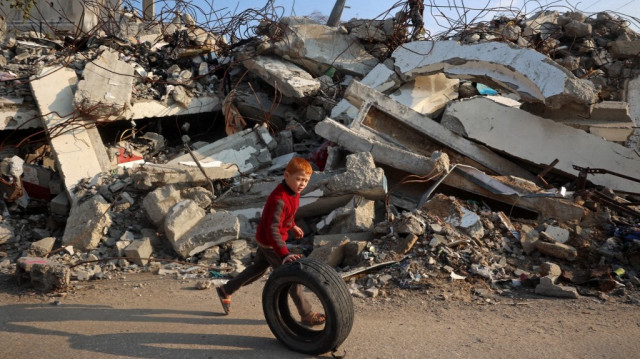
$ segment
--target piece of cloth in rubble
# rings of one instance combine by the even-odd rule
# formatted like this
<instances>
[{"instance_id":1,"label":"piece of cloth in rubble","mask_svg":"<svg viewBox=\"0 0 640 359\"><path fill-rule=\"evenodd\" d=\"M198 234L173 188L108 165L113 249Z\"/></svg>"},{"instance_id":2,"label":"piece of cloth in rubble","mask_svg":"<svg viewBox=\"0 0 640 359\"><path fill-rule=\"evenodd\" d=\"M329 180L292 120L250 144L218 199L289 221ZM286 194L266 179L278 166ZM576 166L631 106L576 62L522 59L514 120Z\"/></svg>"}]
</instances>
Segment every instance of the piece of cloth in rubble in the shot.
<instances>
[{"instance_id":1,"label":"piece of cloth in rubble","mask_svg":"<svg viewBox=\"0 0 640 359\"><path fill-rule=\"evenodd\" d=\"M263 247L272 249L282 258L286 257L289 253L286 245L286 241L288 237L288 231L295 226L294 218L299 205L299 199L300 195L291 189L284 180L272 191L265 204L256 234L256 238L259 245Z\"/></svg>"}]
</instances>

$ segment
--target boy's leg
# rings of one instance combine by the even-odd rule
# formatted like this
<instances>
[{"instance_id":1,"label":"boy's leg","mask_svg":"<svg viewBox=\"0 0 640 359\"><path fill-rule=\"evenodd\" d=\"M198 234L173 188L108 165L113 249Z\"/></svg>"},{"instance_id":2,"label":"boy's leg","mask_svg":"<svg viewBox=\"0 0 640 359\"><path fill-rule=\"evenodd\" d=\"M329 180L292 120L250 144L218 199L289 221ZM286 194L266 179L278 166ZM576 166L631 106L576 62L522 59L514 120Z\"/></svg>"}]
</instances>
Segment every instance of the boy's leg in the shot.
<instances>
[{"instance_id":1,"label":"boy's leg","mask_svg":"<svg viewBox=\"0 0 640 359\"><path fill-rule=\"evenodd\" d=\"M303 286L299 285L295 285L290 288L289 293L301 317L305 317L309 315L312 311L312 307L310 303L306 297L303 293ZM282 265L282 260L274 251L269 249L264 249L264 256L271 266L275 269Z\"/></svg>"},{"instance_id":2,"label":"boy's leg","mask_svg":"<svg viewBox=\"0 0 640 359\"><path fill-rule=\"evenodd\" d=\"M253 263L250 265L236 277L230 280L224 285L221 287L225 294L229 296L239 289L242 286L250 284L262 276L270 266L270 262L265 257L263 248L258 247Z\"/></svg>"}]
</instances>

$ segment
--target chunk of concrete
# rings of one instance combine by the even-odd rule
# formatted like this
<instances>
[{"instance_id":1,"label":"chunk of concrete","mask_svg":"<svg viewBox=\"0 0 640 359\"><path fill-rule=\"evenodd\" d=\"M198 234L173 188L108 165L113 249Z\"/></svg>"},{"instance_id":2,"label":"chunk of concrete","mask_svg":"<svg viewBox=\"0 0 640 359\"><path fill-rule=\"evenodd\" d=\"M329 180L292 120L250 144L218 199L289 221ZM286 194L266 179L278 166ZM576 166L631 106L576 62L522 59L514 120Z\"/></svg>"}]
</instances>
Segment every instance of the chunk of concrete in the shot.
<instances>
[{"instance_id":1,"label":"chunk of concrete","mask_svg":"<svg viewBox=\"0 0 640 359\"><path fill-rule=\"evenodd\" d=\"M28 253L29 256L39 257L43 257L50 253L55 243L56 239L55 237L47 237L35 242L32 242L29 248Z\"/></svg>"},{"instance_id":2,"label":"chunk of concrete","mask_svg":"<svg viewBox=\"0 0 640 359\"><path fill-rule=\"evenodd\" d=\"M309 258L318 260L323 262L327 264L332 267L336 267L340 265L344 259L345 245L350 241L347 239L345 239L340 242L336 243L330 243L320 247L314 249L308 257Z\"/></svg>"},{"instance_id":3,"label":"chunk of concrete","mask_svg":"<svg viewBox=\"0 0 640 359\"><path fill-rule=\"evenodd\" d=\"M192 97L186 105L177 103L167 104L167 103L155 100L139 100L133 103L131 107L131 118L135 120L140 119L161 117L176 116L213 112L221 110L221 101L216 97L208 96Z\"/></svg>"},{"instance_id":4,"label":"chunk of concrete","mask_svg":"<svg viewBox=\"0 0 640 359\"><path fill-rule=\"evenodd\" d=\"M99 118L100 120L126 118L130 117L131 96L134 78L134 69L130 64L119 59L118 52L108 50L103 52L97 59L85 65L82 75L84 79L79 82L74 97L74 107L92 118Z\"/></svg>"},{"instance_id":5,"label":"chunk of concrete","mask_svg":"<svg viewBox=\"0 0 640 359\"><path fill-rule=\"evenodd\" d=\"M610 51L614 58L621 59L626 59L635 57L640 54L640 40L636 40L628 41L621 40L617 41L610 41L607 45Z\"/></svg>"},{"instance_id":6,"label":"chunk of concrete","mask_svg":"<svg viewBox=\"0 0 640 359\"><path fill-rule=\"evenodd\" d=\"M334 234L346 232L352 233L355 232L365 232L373 230L374 210L374 202L361 196L355 196L343 207L337 208L328 214L323 220L316 224L316 227L320 233Z\"/></svg>"},{"instance_id":7,"label":"chunk of concrete","mask_svg":"<svg viewBox=\"0 0 640 359\"><path fill-rule=\"evenodd\" d=\"M576 248L565 244L559 243L554 243L544 242L539 240L534 243L535 248L540 252L546 255L551 256L556 258L565 259L571 261L575 260L578 254Z\"/></svg>"},{"instance_id":8,"label":"chunk of concrete","mask_svg":"<svg viewBox=\"0 0 640 359\"><path fill-rule=\"evenodd\" d=\"M419 237L414 234L410 234L400 240L394 249L395 252L402 255L406 254L412 249L414 245L417 241Z\"/></svg>"},{"instance_id":9,"label":"chunk of concrete","mask_svg":"<svg viewBox=\"0 0 640 359\"><path fill-rule=\"evenodd\" d=\"M73 69L66 67L47 67L42 70L38 77L30 81L31 91L37 103L42 118L43 126L48 131L53 131L57 135L50 138L51 147L56 159L57 165L69 196L73 193L71 189L76 186L79 181L85 178L91 178L97 174L110 168L108 156L93 121L78 118L74 119L74 127L60 133L55 129L70 120L74 110L72 103L74 94L73 89L77 81L76 73Z\"/></svg>"},{"instance_id":10,"label":"chunk of concrete","mask_svg":"<svg viewBox=\"0 0 640 359\"><path fill-rule=\"evenodd\" d=\"M425 175L435 169L440 170L445 170L449 168L449 158L445 153L439 152L434 152L431 158L424 156L415 153L384 142L372 135L368 135L360 130L353 130L337 122L329 117L315 125L315 132L322 137L330 141L337 143L341 146L352 152L370 152L377 162L397 168L414 174Z\"/></svg>"},{"instance_id":11,"label":"chunk of concrete","mask_svg":"<svg viewBox=\"0 0 640 359\"><path fill-rule=\"evenodd\" d=\"M145 209L148 216L155 225L160 226L163 222L166 215L173 206L180 201L180 193L173 185L168 185L156 189L153 191L147 194L143 200L143 206Z\"/></svg>"},{"instance_id":12,"label":"chunk of concrete","mask_svg":"<svg viewBox=\"0 0 640 359\"><path fill-rule=\"evenodd\" d=\"M184 162L184 164L160 164L146 163L138 168L131 176L136 187L140 189L147 190L162 184L174 185L187 183L196 186L208 184L207 176L210 180L219 179L227 179L238 175L238 165L216 161L203 164L203 170L200 169L195 162ZM204 170L206 177L203 173Z\"/></svg>"},{"instance_id":13,"label":"chunk of concrete","mask_svg":"<svg viewBox=\"0 0 640 359\"><path fill-rule=\"evenodd\" d=\"M70 281L70 269L65 265L42 258L34 257L22 257L18 259L15 275L18 283L30 282L32 286L36 289L44 292L48 292L54 290L63 290L68 288Z\"/></svg>"},{"instance_id":14,"label":"chunk of concrete","mask_svg":"<svg viewBox=\"0 0 640 359\"><path fill-rule=\"evenodd\" d=\"M208 214L196 225L187 232L177 241L172 244L173 248L181 257L186 258L199 253L211 247L233 240L238 239L240 228L239 220L236 216L226 211L221 211Z\"/></svg>"},{"instance_id":15,"label":"chunk of concrete","mask_svg":"<svg viewBox=\"0 0 640 359\"><path fill-rule=\"evenodd\" d=\"M350 241L344 245L344 256L342 264L346 266L351 266L353 267L358 265L361 261L361 252L365 249L367 245L367 241Z\"/></svg>"},{"instance_id":16,"label":"chunk of concrete","mask_svg":"<svg viewBox=\"0 0 640 359\"><path fill-rule=\"evenodd\" d=\"M443 72L447 77L471 80L483 83L516 93L526 102L541 102L551 107L558 108L569 102L575 102L588 105L595 102L597 92L591 82L577 78L573 74L544 55L532 49L524 49L510 44L499 42L490 42L475 44L461 45L454 41L421 41L404 44L396 49L391 56L395 59L396 70L406 82L418 76Z\"/></svg>"},{"instance_id":17,"label":"chunk of concrete","mask_svg":"<svg viewBox=\"0 0 640 359\"><path fill-rule=\"evenodd\" d=\"M554 284L553 278L547 276L540 278L540 282L535 289L535 293L540 295L553 297L564 298L577 299L579 295L576 289L572 287L565 286Z\"/></svg>"},{"instance_id":18,"label":"chunk of concrete","mask_svg":"<svg viewBox=\"0 0 640 359\"><path fill-rule=\"evenodd\" d=\"M544 277L544 276L548 276L554 281L562 275L562 270L560 266L554 263L550 262L545 262L540 265L540 275Z\"/></svg>"},{"instance_id":19,"label":"chunk of concrete","mask_svg":"<svg viewBox=\"0 0 640 359\"><path fill-rule=\"evenodd\" d=\"M567 175L576 175L572 165L593 168L603 168L635 178L640 178L640 157L632 150L576 129L533 115L521 110L501 105L482 97L450 104L443 117L442 122L444 126L460 129L466 137L485 144L492 148L543 167L549 164L549 158L557 158L560 162L553 168ZM588 179L595 184L626 192L640 193L640 184L626 179L607 174L590 174ZM523 134L518 136L513 134Z\"/></svg>"},{"instance_id":20,"label":"chunk of concrete","mask_svg":"<svg viewBox=\"0 0 640 359\"><path fill-rule=\"evenodd\" d=\"M521 235L520 242L523 248L523 251L528 255L534 252L536 248L535 245L536 241L538 241L539 235L538 231L527 225L522 225L520 235Z\"/></svg>"},{"instance_id":21,"label":"chunk of concrete","mask_svg":"<svg viewBox=\"0 0 640 359\"><path fill-rule=\"evenodd\" d=\"M357 131L362 128L372 129L377 134L392 138L395 142L399 143L412 150L419 151L416 147L424 146L426 141L431 141L449 148L456 154L461 154L500 174L514 175L531 180L535 179L530 173L512 162L486 148L455 133L427 117L368 87L365 86L354 80L345 91L345 98L355 105L360 107L360 112L349 128ZM368 107L362 103L369 103ZM395 134L402 132L402 136Z\"/></svg>"},{"instance_id":22,"label":"chunk of concrete","mask_svg":"<svg viewBox=\"0 0 640 359\"><path fill-rule=\"evenodd\" d=\"M77 249L84 250L88 250L95 249L99 244L105 229L111 226L112 222L111 216L108 212L110 205L100 194L93 196L81 203L73 205L68 217L62 241L63 246L72 246Z\"/></svg>"},{"instance_id":23,"label":"chunk of concrete","mask_svg":"<svg viewBox=\"0 0 640 359\"><path fill-rule=\"evenodd\" d=\"M389 97L410 108L421 114L429 116L437 116L446 106L450 101L458 98L458 93L459 79L449 79L443 74L433 74L435 75L420 76L416 77L414 81L406 83L390 95Z\"/></svg>"},{"instance_id":24,"label":"chunk of concrete","mask_svg":"<svg viewBox=\"0 0 640 359\"><path fill-rule=\"evenodd\" d=\"M164 228L165 234L170 242L171 243L177 242L179 239L205 217L206 213L202 208L198 206L196 202L192 200L183 200L171 207L164 220Z\"/></svg>"},{"instance_id":25,"label":"chunk of concrete","mask_svg":"<svg viewBox=\"0 0 640 359\"><path fill-rule=\"evenodd\" d=\"M626 97L629 104L629 112L631 120L634 124L635 127L640 127L640 75L627 83L626 90Z\"/></svg>"},{"instance_id":26,"label":"chunk of concrete","mask_svg":"<svg viewBox=\"0 0 640 359\"><path fill-rule=\"evenodd\" d=\"M569 240L570 234L568 230L557 226L548 226L543 232L551 238L556 242L561 243L565 243Z\"/></svg>"},{"instance_id":27,"label":"chunk of concrete","mask_svg":"<svg viewBox=\"0 0 640 359\"><path fill-rule=\"evenodd\" d=\"M270 150L275 149L278 142L269 134L266 124L241 131L193 151L193 154L203 167L219 167L223 164L234 164L238 166L237 170L243 173L249 173L265 166L270 165L271 159ZM191 155L187 153L171 160L168 164L183 164L195 166Z\"/></svg>"},{"instance_id":28,"label":"chunk of concrete","mask_svg":"<svg viewBox=\"0 0 640 359\"><path fill-rule=\"evenodd\" d=\"M319 81L315 79L307 72L295 64L274 57L258 56L241 61L246 68L254 73L279 91L285 96L295 98L301 98L313 95L319 90L321 85Z\"/></svg>"},{"instance_id":29,"label":"chunk of concrete","mask_svg":"<svg viewBox=\"0 0 640 359\"><path fill-rule=\"evenodd\" d=\"M148 263L150 258L153 251L150 240L148 239L144 239L142 240L134 240L124 249L124 253L128 260L133 262L140 266L144 266Z\"/></svg>"},{"instance_id":30,"label":"chunk of concrete","mask_svg":"<svg viewBox=\"0 0 640 359\"><path fill-rule=\"evenodd\" d=\"M51 212L56 214L65 216L69 213L69 209L70 205L66 193L62 192L55 196L49 203L49 207Z\"/></svg>"},{"instance_id":31,"label":"chunk of concrete","mask_svg":"<svg viewBox=\"0 0 640 359\"><path fill-rule=\"evenodd\" d=\"M275 43L276 54L282 57L288 57L292 61L300 65L317 76L324 74L330 67L334 67L340 71L354 75L363 76L369 72L378 63L377 59L367 52L355 36L343 34L330 27L315 23L306 18L298 17L281 18L280 24L284 26L282 40Z\"/></svg>"},{"instance_id":32,"label":"chunk of concrete","mask_svg":"<svg viewBox=\"0 0 640 359\"><path fill-rule=\"evenodd\" d=\"M0 224L0 244L3 244L8 242L14 238L14 235L13 228L7 224L1 223Z\"/></svg>"}]
</instances>

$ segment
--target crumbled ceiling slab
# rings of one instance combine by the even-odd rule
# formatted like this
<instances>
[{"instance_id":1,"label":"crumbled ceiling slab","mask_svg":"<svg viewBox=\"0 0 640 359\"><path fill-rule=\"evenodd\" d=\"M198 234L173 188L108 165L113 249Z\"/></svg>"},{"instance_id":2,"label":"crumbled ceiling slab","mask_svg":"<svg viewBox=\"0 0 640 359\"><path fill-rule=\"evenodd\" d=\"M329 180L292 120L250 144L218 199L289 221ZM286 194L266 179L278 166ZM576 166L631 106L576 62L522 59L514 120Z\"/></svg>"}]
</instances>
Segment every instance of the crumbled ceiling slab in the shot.
<instances>
[{"instance_id":1,"label":"crumbled ceiling slab","mask_svg":"<svg viewBox=\"0 0 640 359\"><path fill-rule=\"evenodd\" d=\"M138 119L186 115L218 111L222 108L218 97L208 96L204 96L202 97L193 97L187 106L182 106L177 103L169 105L163 102L152 100L141 100L134 102L131 108L132 118L134 120Z\"/></svg>"},{"instance_id":2,"label":"crumbled ceiling slab","mask_svg":"<svg viewBox=\"0 0 640 359\"><path fill-rule=\"evenodd\" d=\"M242 64L249 70L256 74L266 82L281 92L284 96L296 98L301 98L315 94L320 89L321 83L315 79L305 70L294 64L274 57L261 56L247 59L242 61Z\"/></svg>"},{"instance_id":3,"label":"crumbled ceiling slab","mask_svg":"<svg viewBox=\"0 0 640 359\"><path fill-rule=\"evenodd\" d=\"M448 77L471 80L495 86L518 94L524 101L541 102L548 106L557 108L569 102L574 102L589 105L596 101L596 90L591 82L577 78L573 74L544 55L532 49L524 49L507 43L491 42L466 45L461 45L455 41L421 41L404 44L396 49L392 55L395 62L396 71L406 82L418 76L442 72Z\"/></svg>"},{"instance_id":4,"label":"crumbled ceiling slab","mask_svg":"<svg viewBox=\"0 0 640 359\"><path fill-rule=\"evenodd\" d=\"M605 140L592 134L539 117L522 110L501 105L484 98L475 98L450 104L443 116L442 125L457 131L466 137L485 144L491 148L540 166L546 166L557 158L559 161L554 168L567 174L576 176L577 172L572 166L595 168L602 168L636 178L640 178L640 156L633 150ZM595 184L626 192L640 193L640 183L608 174L592 174L587 178Z\"/></svg>"}]
</instances>

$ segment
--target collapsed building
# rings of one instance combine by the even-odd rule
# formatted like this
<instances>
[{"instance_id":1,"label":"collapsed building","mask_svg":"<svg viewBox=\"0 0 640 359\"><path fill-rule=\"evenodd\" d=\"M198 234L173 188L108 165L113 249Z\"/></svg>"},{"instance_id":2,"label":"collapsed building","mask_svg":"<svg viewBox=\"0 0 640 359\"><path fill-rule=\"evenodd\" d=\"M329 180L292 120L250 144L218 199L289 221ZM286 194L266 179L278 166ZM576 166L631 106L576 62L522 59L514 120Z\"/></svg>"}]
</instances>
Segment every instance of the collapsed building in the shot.
<instances>
[{"instance_id":1,"label":"collapsed building","mask_svg":"<svg viewBox=\"0 0 640 359\"><path fill-rule=\"evenodd\" d=\"M291 249L334 265L350 283L353 296L375 297L394 288L426 288L435 280L469 282L471 295L486 296L487 287L504 294L524 285L539 294L573 298L581 294L603 297L610 291L625 296L640 285L640 207L640 131L640 35L632 31L625 20L603 13L590 17L577 12L542 11L524 18L501 18L473 26L446 39L419 40L409 31L407 10L385 20L354 20L332 27L305 17L259 18L254 35L238 42L197 26L190 14L178 14L165 23L115 8L83 18L82 26L47 28L40 32L0 24L2 51L0 58L0 101L2 221L0 228L0 268L44 291L65 289L73 281L108 279L123 271L151 270L160 274L203 279L236 275L250 262L255 249L254 234L263 204L292 156L307 157L316 170L302 196L296 221L307 234L302 241L291 241Z\"/></svg>"}]
</instances>

